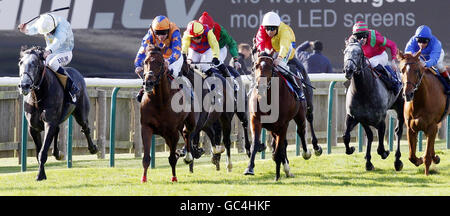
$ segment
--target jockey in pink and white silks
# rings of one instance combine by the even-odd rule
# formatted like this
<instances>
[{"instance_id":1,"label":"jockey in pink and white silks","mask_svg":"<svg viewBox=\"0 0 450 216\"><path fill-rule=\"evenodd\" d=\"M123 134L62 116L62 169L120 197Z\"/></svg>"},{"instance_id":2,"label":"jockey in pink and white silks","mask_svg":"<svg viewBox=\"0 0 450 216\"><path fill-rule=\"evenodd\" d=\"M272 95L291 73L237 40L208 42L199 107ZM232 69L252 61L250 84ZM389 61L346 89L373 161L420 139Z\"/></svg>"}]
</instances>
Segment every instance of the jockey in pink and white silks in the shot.
<instances>
[{"instance_id":1,"label":"jockey in pink and white silks","mask_svg":"<svg viewBox=\"0 0 450 216\"><path fill-rule=\"evenodd\" d=\"M72 79L63 67L68 65L72 59L72 51L74 47L74 38L71 26L69 22L63 18L54 14L47 13L40 15L38 20L31 25L21 24L18 27L21 32L28 35L33 35L40 34L44 35L46 43L45 51L43 56L46 61L46 66L55 72L64 75L68 77L66 87L72 99L72 103L76 103L76 95L79 91L78 87L74 85Z\"/></svg>"},{"instance_id":2,"label":"jockey in pink and white silks","mask_svg":"<svg viewBox=\"0 0 450 216\"><path fill-rule=\"evenodd\" d=\"M401 82L398 77L396 71L397 71L396 62L395 64L396 56L398 51L396 43L390 40L377 31L372 29L369 29L367 24L361 21L359 21L354 24L352 31L352 36L348 39L355 39L361 42L364 55L368 58L370 63L373 68L377 67L379 65L383 66L391 75L394 82L396 83L394 91L397 92L401 87ZM392 59L390 63L386 48L390 49Z\"/></svg>"}]
</instances>

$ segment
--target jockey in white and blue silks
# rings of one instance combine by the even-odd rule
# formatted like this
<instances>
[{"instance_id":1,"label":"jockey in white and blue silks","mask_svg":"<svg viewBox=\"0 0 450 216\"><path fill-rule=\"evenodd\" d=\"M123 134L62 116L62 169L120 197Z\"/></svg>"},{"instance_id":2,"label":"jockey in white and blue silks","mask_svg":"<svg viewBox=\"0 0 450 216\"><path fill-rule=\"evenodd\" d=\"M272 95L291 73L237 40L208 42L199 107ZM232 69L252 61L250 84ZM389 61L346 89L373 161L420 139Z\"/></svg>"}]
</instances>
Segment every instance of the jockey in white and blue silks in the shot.
<instances>
[{"instance_id":1,"label":"jockey in white and blue silks","mask_svg":"<svg viewBox=\"0 0 450 216\"><path fill-rule=\"evenodd\" d=\"M59 73L68 77L66 86L66 90L69 90L69 93L72 98L72 102L76 103L76 95L79 91L76 85L73 85L73 80L63 68L71 62L72 58L72 51L74 47L74 38L71 26L68 21L61 17L53 14L48 13L40 16L38 20L31 25L21 24L18 27L20 31L28 35L43 34L47 45L43 56L45 58L47 67L48 67L55 72Z\"/></svg>"},{"instance_id":2,"label":"jockey in white and blue silks","mask_svg":"<svg viewBox=\"0 0 450 216\"><path fill-rule=\"evenodd\" d=\"M416 53L420 50L422 50L421 55L421 61L423 66L428 68L433 67L437 68L442 76L446 79L447 83L450 83L449 75L443 62L445 54L442 48L441 42L433 35L431 30L427 25L422 25L417 28L415 35L411 37L407 44L405 49L405 53Z\"/></svg>"}]
</instances>

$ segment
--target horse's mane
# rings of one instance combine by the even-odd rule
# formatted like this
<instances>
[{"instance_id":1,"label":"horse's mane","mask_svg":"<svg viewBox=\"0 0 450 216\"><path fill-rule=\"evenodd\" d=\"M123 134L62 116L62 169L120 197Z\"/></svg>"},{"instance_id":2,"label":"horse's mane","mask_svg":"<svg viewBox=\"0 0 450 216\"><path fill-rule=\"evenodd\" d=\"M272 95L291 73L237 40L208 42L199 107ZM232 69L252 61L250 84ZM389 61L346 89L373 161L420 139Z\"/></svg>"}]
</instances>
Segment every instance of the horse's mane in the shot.
<instances>
[{"instance_id":1,"label":"horse's mane","mask_svg":"<svg viewBox=\"0 0 450 216\"><path fill-rule=\"evenodd\" d=\"M39 46L32 46L30 49L27 45L21 47L20 56L21 59L25 54L34 54L38 56L42 61L43 59L43 54L45 50L43 47Z\"/></svg>"}]
</instances>

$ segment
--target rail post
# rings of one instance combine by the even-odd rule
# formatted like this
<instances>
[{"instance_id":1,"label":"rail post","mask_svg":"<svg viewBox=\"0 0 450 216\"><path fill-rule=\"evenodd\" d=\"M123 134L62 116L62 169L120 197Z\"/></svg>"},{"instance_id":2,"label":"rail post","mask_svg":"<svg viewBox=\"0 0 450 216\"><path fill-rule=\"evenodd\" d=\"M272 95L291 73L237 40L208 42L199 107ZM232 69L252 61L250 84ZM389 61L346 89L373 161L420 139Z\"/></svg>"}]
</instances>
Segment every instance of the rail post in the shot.
<instances>
[{"instance_id":1,"label":"rail post","mask_svg":"<svg viewBox=\"0 0 450 216\"><path fill-rule=\"evenodd\" d=\"M21 139L21 171L24 172L26 171L27 165L27 148L28 130L28 124L27 120L25 116L25 98L23 98L22 102L22 125L21 132L22 130Z\"/></svg>"},{"instance_id":2,"label":"rail post","mask_svg":"<svg viewBox=\"0 0 450 216\"><path fill-rule=\"evenodd\" d=\"M73 127L73 117L71 114L68 119L68 123L67 138L67 166L68 168L72 168L72 147L73 135L72 131Z\"/></svg>"},{"instance_id":3,"label":"rail post","mask_svg":"<svg viewBox=\"0 0 450 216\"><path fill-rule=\"evenodd\" d=\"M331 154L331 134L332 118L332 114L333 100L334 92L333 90L336 83L336 81L331 81L328 93L329 93L328 98L328 107L327 126L327 150L328 154Z\"/></svg>"},{"instance_id":4,"label":"rail post","mask_svg":"<svg viewBox=\"0 0 450 216\"><path fill-rule=\"evenodd\" d=\"M152 135L151 142L151 149L150 153L151 157L151 168L154 169L155 167L155 150L156 152L155 148L156 149L155 145L156 147L155 135Z\"/></svg>"},{"instance_id":5,"label":"rail post","mask_svg":"<svg viewBox=\"0 0 450 216\"><path fill-rule=\"evenodd\" d=\"M262 131L262 138L261 145L262 143L265 147L266 143L266 129L263 128ZM265 151L262 151L261 154L261 159L265 159Z\"/></svg>"},{"instance_id":6,"label":"rail post","mask_svg":"<svg viewBox=\"0 0 450 216\"><path fill-rule=\"evenodd\" d=\"M114 167L115 159L115 124L116 110L116 106L117 94L120 89L120 87L115 87L113 90L111 98L111 104L110 123L110 167Z\"/></svg>"}]
</instances>

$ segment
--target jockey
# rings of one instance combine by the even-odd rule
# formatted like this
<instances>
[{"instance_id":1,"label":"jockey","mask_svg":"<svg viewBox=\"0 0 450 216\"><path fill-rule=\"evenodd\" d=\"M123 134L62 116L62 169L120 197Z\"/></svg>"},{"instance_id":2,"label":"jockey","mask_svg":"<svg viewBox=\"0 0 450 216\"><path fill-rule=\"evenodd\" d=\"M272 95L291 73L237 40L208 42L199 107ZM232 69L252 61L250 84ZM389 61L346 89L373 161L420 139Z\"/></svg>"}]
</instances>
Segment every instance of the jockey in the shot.
<instances>
[{"instance_id":1,"label":"jockey","mask_svg":"<svg viewBox=\"0 0 450 216\"><path fill-rule=\"evenodd\" d=\"M355 39L362 42L362 47L364 54L369 60L371 66L375 68L376 66L381 65L387 69L396 83L394 91L398 92L401 83L398 78L395 72L393 72L397 70L395 61L397 53L397 48L396 43L383 36L376 30L369 29L367 24L361 21L359 21L354 24L352 31L352 35L349 39ZM392 59L390 64L388 55L386 51L386 47L390 49ZM391 70L390 65L393 67L394 71L392 71Z\"/></svg>"},{"instance_id":2,"label":"jockey","mask_svg":"<svg viewBox=\"0 0 450 216\"><path fill-rule=\"evenodd\" d=\"M234 61L234 65L236 69L240 69L241 65L238 61L239 54L238 53L237 45L236 41L232 38L224 27L215 22L212 18L207 12L203 12L202 16L200 17L198 21L206 26L213 31L214 34L219 43L220 53L219 59L221 64L217 67L222 73L222 75L226 77L231 77L225 65L224 64L225 59L227 56L227 46ZM239 75L234 70L230 70L229 72L232 73L233 77L238 77Z\"/></svg>"},{"instance_id":3,"label":"jockey","mask_svg":"<svg viewBox=\"0 0 450 216\"><path fill-rule=\"evenodd\" d=\"M301 89L295 78L292 76L300 74L297 72L301 72L305 82L310 85L308 75L302 73L305 71L303 67L299 61L295 57L295 35L291 27L282 22L278 14L274 12L269 12L264 15L260 28L257 33L255 40L258 51L261 52L268 50L273 50L278 53L277 57L274 61L275 66L281 65L284 69L288 65L292 68L297 69L294 72L286 73L289 76L284 76L292 83L295 90L297 94L301 91Z\"/></svg>"},{"instance_id":4,"label":"jockey","mask_svg":"<svg viewBox=\"0 0 450 216\"><path fill-rule=\"evenodd\" d=\"M421 58L422 65L428 68L432 67L436 67L439 72L446 80L450 85L450 80L448 72L445 67L443 63L444 56L445 54L442 48L441 42L433 35L431 30L427 25L422 25L417 28L415 35L411 37L407 44L405 49L405 53L407 52L412 53L416 53L420 50L422 50L421 55L424 59Z\"/></svg>"},{"instance_id":5,"label":"jockey","mask_svg":"<svg viewBox=\"0 0 450 216\"><path fill-rule=\"evenodd\" d=\"M219 66L220 62L219 57L220 57L219 44L213 32L214 31L210 31L209 27L203 24L196 20L189 22L188 26L186 30L183 34L182 43L182 54L185 55L187 54L187 61L189 64L193 62L212 62L215 66ZM208 64L200 64L201 70L209 76L214 72L218 71L214 68L213 68Z\"/></svg>"},{"instance_id":6,"label":"jockey","mask_svg":"<svg viewBox=\"0 0 450 216\"><path fill-rule=\"evenodd\" d=\"M142 41L141 46L138 51L134 62L135 66L135 73L140 74L143 70L143 64L146 57L146 48L151 44L162 49L163 56L165 60L165 63L168 68L170 72L174 77L178 77L180 73L183 63L183 57L181 54L181 36L180 31L176 24L170 21L167 17L161 15L154 18L150 27L147 33L144 37ZM137 99L140 103L143 93L143 89L141 89L137 95Z\"/></svg>"},{"instance_id":7,"label":"jockey","mask_svg":"<svg viewBox=\"0 0 450 216\"><path fill-rule=\"evenodd\" d=\"M71 97L73 104L77 100L76 96L79 91L78 86L73 84L73 80L65 70L63 67L68 65L72 59L72 51L74 47L74 38L71 26L69 22L63 18L53 14L48 13L40 15L39 19L30 26L26 24L20 24L18 27L21 32L27 35L32 35L41 34L45 36L46 46L43 56L46 62L46 66L56 73L67 76L66 89Z\"/></svg>"}]
</instances>

